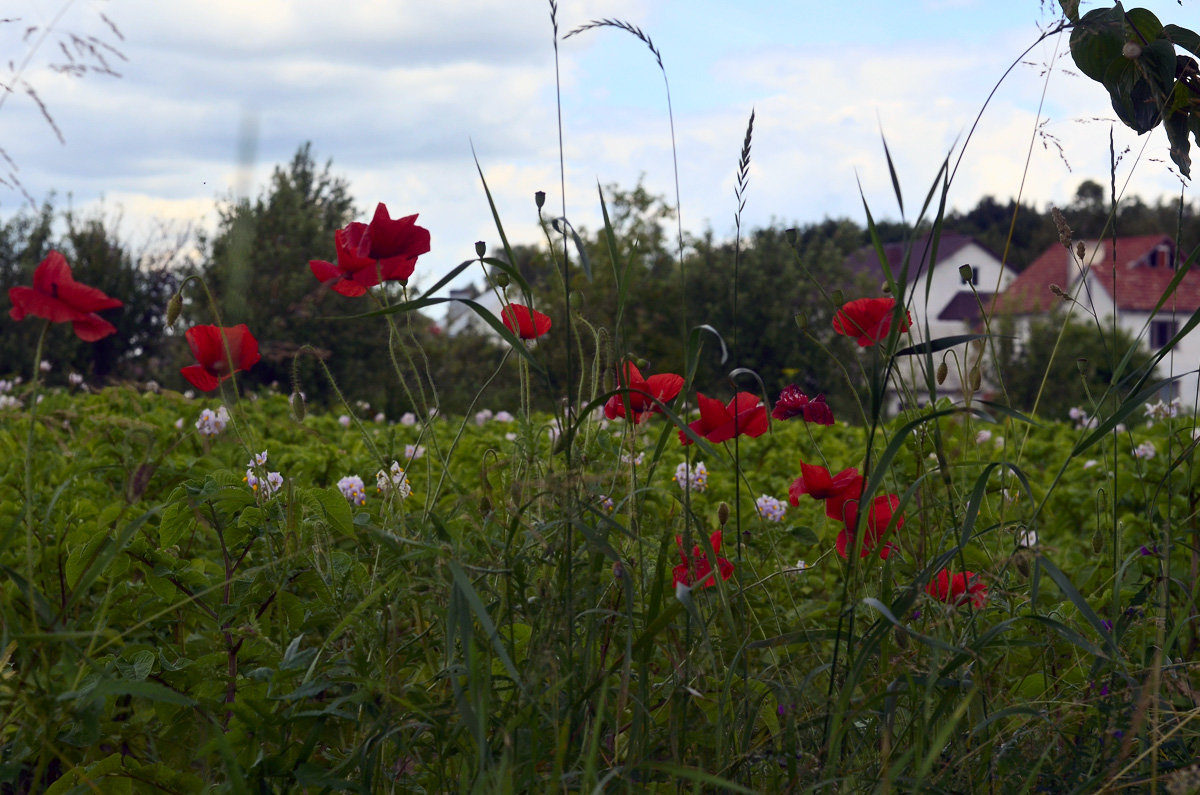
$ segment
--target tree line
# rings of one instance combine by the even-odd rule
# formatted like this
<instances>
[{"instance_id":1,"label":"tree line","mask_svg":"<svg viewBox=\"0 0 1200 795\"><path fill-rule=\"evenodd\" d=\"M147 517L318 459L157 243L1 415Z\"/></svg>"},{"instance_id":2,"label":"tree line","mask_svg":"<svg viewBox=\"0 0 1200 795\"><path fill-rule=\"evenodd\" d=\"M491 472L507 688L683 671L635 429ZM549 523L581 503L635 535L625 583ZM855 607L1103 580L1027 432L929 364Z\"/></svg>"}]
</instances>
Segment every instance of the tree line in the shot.
<instances>
[{"instance_id":1,"label":"tree line","mask_svg":"<svg viewBox=\"0 0 1200 795\"><path fill-rule=\"evenodd\" d=\"M246 388L292 390L294 379L312 404L362 400L393 417L415 408L411 397L418 392L446 412L517 407L519 389L515 363L493 335L471 328L452 335L445 333L441 314L396 313L394 327L362 314L379 306L338 295L314 280L307 266L309 259L335 260L334 231L360 218L346 181L304 145L287 164L278 165L257 198L223 203L215 230L200 237L197 259L185 262L177 251L134 252L103 219L58 212L50 204L16 215L0 227L0 288L30 283L36 264L53 248L64 252L78 279L124 301L125 307L105 314L119 331L98 344L79 344L72 335L49 335L44 358L51 362L50 383L78 372L94 386L123 381L156 382L165 388L187 389L178 369L192 361L181 331L196 323L246 323L260 341L263 361L239 377ZM711 230L685 236L680 262L671 206L639 185L629 190L611 186L604 193L613 231L580 228L578 243L547 228L547 243L515 246L512 263L531 286L534 305L554 318L555 328L538 346L550 376L534 386L534 405L549 409L565 395L589 394L599 375L609 389L614 360L628 355L645 364L644 372L683 371L690 343L698 346L695 388L717 396L733 392L728 373L740 367L754 372L772 398L786 383L826 396L837 411L851 407L856 381L853 342L833 334L830 321L840 299L879 294L880 284L854 283L843 266L848 256L873 242L863 225L844 218L750 230L739 240L718 240ZM1101 185L1086 180L1062 210L1079 239L1110 234L1178 234L1183 252L1198 244L1197 206L1177 199L1148 204L1135 197L1120 201L1115 215ZM984 197L971 210L947 214L942 229L973 236L1019 271L1058 239L1050 211ZM0 375L28 374L39 328L33 323L14 323L4 312L0 337ZM883 242L914 239L927 230L884 220L874 231ZM166 303L188 276L182 322L166 327ZM391 304L420 296L419 284L387 287L378 299ZM573 333L568 354L564 274L570 281ZM759 390L753 375L742 374L737 389ZM1027 408L1030 395L1009 393L1014 405ZM1074 350L1058 357L1071 363L1089 352ZM1088 346L1087 338L1071 336L1071 345ZM397 389L397 370L409 389Z\"/></svg>"}]
</instances>

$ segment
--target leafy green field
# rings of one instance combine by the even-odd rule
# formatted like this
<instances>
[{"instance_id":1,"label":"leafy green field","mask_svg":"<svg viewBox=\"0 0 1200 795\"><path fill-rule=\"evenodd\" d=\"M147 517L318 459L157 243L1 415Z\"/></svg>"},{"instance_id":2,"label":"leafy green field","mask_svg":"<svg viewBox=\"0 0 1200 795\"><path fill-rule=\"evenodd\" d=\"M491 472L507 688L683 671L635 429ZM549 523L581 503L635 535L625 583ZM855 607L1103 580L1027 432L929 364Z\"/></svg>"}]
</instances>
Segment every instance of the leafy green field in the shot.
<instances>
[{"instance_id":1,"label":"leafy green field","mask_svg":"<svg viewBox=\"0 0 1200 795\"><path fill-rule=\"evenodd\" d=\"M124 389L89 394L49 393L39 406L35 433L33 526L25 531L21 466L8 466L1 488L7 669L1 690L4 787L65 792L85 781L137 791L194 791L218 782L233 791L305 788L355 791L536 790L555 780L563 788L717 785L775 792L837 776L854 790L887 773L900 788L970 789L989 779L1004 792L1023 786L1054 789L1147 771L1150 749L1162 770L1185 764L1195 752L1187 661L1194 651L1196 482L1192 419L1130 417L1131 432L1109 433L1082 455L1071 452L1091 431L1068 424L988 423L964 413L901 418L878 430L874 450L896 452L883 487L902 495L905 523L893 536L897 553L851 566L831 552L837 527L808 496L776 522L759 517L753 501L763 493L784 499L802 461L827 460L831 471L862 464L867 430L842 423L826 428L778 422L762 437L727 443L696 454L708 469L707 489L686 494L671 477L684 458L675 431L657 418L631 438L624 423L581 422L573 476L550 450L549 418L504 422L441 418L408 426L370 421L347 428L327 413L296 420L280 394L238 400L226 430L206 438L194 426L207 401ZM687 510L705 534L721 526L733 576L711 588L676 592L671 581ZM938 602L923 587L944 563L981 573L989 598L980 610ZM373 473L404 457L406 444L425 448L406 468L413 493L405 499L377 492ZM29 413L12 407L3 414L0 451L12 463L22 460ZM247 461L265 449L284 486L270 497L245 482ZM361 506L347 499L335 484L353 473L369 485ZM1012 461L1033 487L1032 494L995 464ZM1148 442L1155 457L1135 458L1132 449Z\"/></svg>"}]
</instances>

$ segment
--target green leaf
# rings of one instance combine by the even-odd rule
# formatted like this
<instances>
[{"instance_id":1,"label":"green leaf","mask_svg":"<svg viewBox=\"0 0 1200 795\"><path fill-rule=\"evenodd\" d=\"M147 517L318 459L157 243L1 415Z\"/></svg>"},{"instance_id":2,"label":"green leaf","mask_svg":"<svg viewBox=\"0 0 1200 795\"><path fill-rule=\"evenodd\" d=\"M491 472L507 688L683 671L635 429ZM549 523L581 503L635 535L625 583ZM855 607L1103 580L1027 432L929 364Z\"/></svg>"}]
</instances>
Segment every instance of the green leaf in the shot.
<instances>
[{"instance_id":1,"label":"green leaf","mask_svg":"<svg viewBox=\"0 0 1200 795\"><path fill-rule=\"evenodd\" d=\"M107 696L116 696L127 695L154 702L158 702L188 707L195 706L197 702L185 695L153 681L137 681L125 679L102 680L92 691L94 695Z\"/></svg>"},{"instance_id":2,"label":"green leaf","mask_svg":"<svg viewBox=\"0 0 1200 795\"><path fill-rule=\"evenodd\" d=\"M1072 22L1079 23L1079 0L1059 0L1065 18Z\"/></svg>"},{"instance_id":3,"label":"green leaf","mask_svg":"<svg viewBox=\"0 0 1200 795\"><path fill-rule=\"evenodd\" d=\"M1123 58L1122 52L1125 42L1123 26L1123 11L1119 3L1114 8L1093 9L1083 16L1074 27L1070 39L1070 50L1077 67L1086 75L1096 81L1102 82L1112 63Z\"/></svg>"}]
</instances>

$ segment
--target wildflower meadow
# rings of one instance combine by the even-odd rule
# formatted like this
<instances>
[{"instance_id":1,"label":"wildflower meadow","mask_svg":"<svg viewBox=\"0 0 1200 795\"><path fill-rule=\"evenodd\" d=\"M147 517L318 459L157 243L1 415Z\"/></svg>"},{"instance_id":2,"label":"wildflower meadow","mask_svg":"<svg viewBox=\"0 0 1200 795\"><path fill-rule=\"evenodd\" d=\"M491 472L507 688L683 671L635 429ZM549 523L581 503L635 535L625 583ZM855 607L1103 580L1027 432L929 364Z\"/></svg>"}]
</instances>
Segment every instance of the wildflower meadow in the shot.
<instances>
[{"instance_id":1,"label":"wildflower meadow","mask_svg":"<svg viewBox=\"0 0 1200 795\"><path fill-rule=\"evenodd\" d=\"M175 361L168 371L130 347L121 360L155 377L107 381L96 374L103 344L119 342L133 297L96 286L63 250L41 251L8 294L8 317L28 342L21 361L0 366L0 633L0 793L381 792L1195 792L1200 785L1200 474L1195 402L1161 366L1200 324L1200 308L1186 313L1157 348L1145 339L1152 321L1189 283L1199 249L1181 249L1140 337L1123 337L1106 316L1068 318L1080 299L1056 284L1053 347L1069 365L1065 378L1046 363L1033 402L1017 400L1011 341L1021 336L964 272L975 324L961 334L933 337L926 305L945 216L955 166L949 155L916 216L885 230L865 203L866 241L883 279L854 291L815 275L801 286L818 309L744 322L767 302L744 300L740 214L727 324L692 312L686 301L639 302L633 285L643 264L605 188L594 196L605 222L591 246L546 192L528 198L546 236L536 253L510 243L482 162L478 170L500 243L431 240L416 208L384 205L340 220L308 253L242 273L227 239L223 269L180 271L154 312ZM1120 122L1141 132L1164 127L1173 168L1190 175L1190 142L1200 143L1200 35L1121 4L1087 11L1066 0L1056 29L1091 90L1108 92ZM250 280L285 272L298 289L271 322L245 321ZM795 337L816 363L742 360L746 339L769 331ZM548 6L555 42L606 28L644 43L664 78L670 71L646 30L609 18L560 33L555 2ZM754 114L731 150L735 215L751 195ZM478 325L477 348L439 360L452 332L429 319L453 307ZM683 230L657 267L680 289L707 276L685 267ZM1080 320L1104 350L1100 380L1063 331ZM438 248L475 253L414 289ZM1068 211L1051 233L1064 256L1084 258ZM804 234L789 228L777 242L792 267L806 268ZM322 335L286 339L286 322L317 317ZM675 324L654 339L635 324L658 312ZM451 296L454 279L474 275L485 293ZM1051 390L1064 389L1069 410L1048 409ZM903 250L894 268L884 244Z\"/></svg>"}]
</instances>

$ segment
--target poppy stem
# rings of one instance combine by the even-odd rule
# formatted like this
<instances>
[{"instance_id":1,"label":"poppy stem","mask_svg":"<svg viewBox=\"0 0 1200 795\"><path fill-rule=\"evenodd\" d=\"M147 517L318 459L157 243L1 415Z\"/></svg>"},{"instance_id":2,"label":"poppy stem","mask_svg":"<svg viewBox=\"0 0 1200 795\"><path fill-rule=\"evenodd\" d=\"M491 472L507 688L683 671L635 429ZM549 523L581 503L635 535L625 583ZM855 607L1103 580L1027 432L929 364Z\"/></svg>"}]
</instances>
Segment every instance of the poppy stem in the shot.
<instances>
[{"instance_id":1,"label":"poppy stem","mask_svg":"<svg viewBox=\"0 0 1200 795\"><path fill-rule=\"evenodd\" d=\"M29 414L30 418L25 455L24 477L25 494L24 505L26 532L25 536L27 596L29 603L31 626L37 626L37 616L33 589L36 570L33 556L34 510L32 474L32 462L40 382L41 364L45 340L51 324L51 320L46 320L38 337L33 364L31 386L29 397Z\"/></svg>"}]
</instances>

